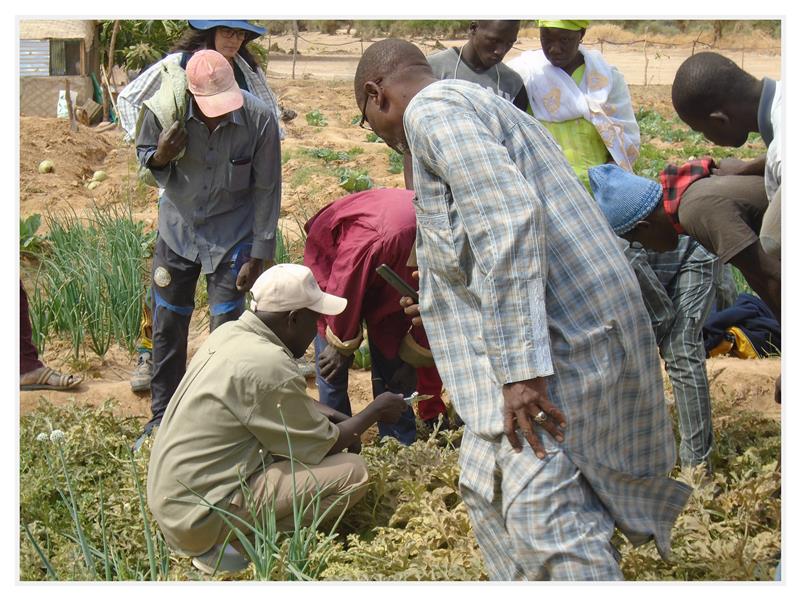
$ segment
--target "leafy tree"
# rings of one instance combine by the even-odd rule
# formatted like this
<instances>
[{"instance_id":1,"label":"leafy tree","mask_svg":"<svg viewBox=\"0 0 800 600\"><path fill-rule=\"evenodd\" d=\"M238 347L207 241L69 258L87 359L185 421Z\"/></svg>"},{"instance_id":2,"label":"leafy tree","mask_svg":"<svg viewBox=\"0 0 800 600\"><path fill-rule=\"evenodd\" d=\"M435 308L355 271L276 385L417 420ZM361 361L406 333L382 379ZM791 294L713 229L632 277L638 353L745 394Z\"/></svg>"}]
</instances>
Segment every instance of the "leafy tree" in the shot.
<instances>
[{"instance_id":1,"label":"leafy tree","mask_svg":"<svg viewBox=\"0 0 800 600\"><path fill-rule=\"evenodd\" d=\"M161 59L181 36L188 26L185 20L121 20L117 35L114 53L114 63L123 65L127 70L139 70ZM114 25L114 20L102 20L99 22L100 32L101 62L105 65L108 61L107 52Z\"/></svg>"}]
</instances>

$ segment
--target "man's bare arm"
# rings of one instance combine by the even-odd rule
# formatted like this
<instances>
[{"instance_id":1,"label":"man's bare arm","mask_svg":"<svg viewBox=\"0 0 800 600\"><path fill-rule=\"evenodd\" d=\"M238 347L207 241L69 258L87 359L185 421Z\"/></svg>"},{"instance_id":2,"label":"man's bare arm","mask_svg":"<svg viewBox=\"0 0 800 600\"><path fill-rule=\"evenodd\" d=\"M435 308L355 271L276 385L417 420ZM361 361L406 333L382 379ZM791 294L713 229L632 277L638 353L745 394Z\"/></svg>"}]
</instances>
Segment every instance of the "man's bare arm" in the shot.
<instances>
[{"instance_id":1,"label":"man's bare arm","mask_svg":"<svg viewBox=\"0 0 800 600\"><path fill-rule=\"evenodd\" d=\"M345 414L317 401L317 407L320 412L333 423L336 424L340 423L350 418Z\"/></svg>"},{"instance_id":2,"label":"man's bare arm","mask_svg":"<svg viewBox=\"0 0 800 600\"><path fill-rule=\"evenodd\" d=\"M720 160L718 168L712 168L712 174L721 176L736 175L753 175L764 176L766 164L766 154L750 161L745 161L733 158L727 158Z\"/></svg>"}]
</instances>

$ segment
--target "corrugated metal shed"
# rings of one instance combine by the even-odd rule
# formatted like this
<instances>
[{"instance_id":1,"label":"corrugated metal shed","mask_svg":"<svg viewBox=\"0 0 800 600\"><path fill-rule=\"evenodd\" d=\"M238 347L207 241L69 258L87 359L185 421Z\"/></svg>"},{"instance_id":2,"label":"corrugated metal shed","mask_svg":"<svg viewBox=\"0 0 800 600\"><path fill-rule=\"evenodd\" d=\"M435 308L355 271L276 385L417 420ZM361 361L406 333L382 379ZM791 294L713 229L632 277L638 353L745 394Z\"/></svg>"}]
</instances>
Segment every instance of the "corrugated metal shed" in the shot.
<instances>
[{"instance_id":1,"label":"corrugated metal shed","mask_svg":"<svg viewBox=\"0 0 800 600\"><path fill-rule=\"evenodd\" d=\"M50 56L49 41L45 39L37 40L32 40L20 39L20 76L49 77L49 60Z\"/></svg>"}]
</instances>

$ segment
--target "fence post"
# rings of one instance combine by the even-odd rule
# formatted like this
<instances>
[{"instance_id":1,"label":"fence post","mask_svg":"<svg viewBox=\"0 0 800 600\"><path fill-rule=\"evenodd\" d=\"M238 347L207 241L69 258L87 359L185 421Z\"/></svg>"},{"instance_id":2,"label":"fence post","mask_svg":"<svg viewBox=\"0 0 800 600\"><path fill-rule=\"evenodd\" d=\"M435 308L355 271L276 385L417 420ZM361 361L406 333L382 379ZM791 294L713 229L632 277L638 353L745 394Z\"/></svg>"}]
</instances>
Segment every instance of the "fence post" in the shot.
<instances>
[{"instance_id":1,"label":"fence post","mask_svg":"<svg viewBox=\"0 0 800 600\"><path fill-rule=\"evenodd\" d=\"M696 48L697 43L699 42L700 36L701 38L703 31L702 33L702 29L698 34L698 35L693 42L692 52L692 56L694 55Z\"/></svg>"},{"instance_id":2,"label":"fence post","mask_svg":"<svg viewBox=\"0 0 800 600\"><path fill-rule=\"evenodd\" d=\"M297 20L294 20L293 23L294 41L293 52L292 75L292 79L295 80L295 69L297 54L297 49L299 30Z\"/></svg>"},{"instance_id":3,"label":"fence post","mask_svg":"<svg viewBox=\"0 0 800 600\"><path fill-rule=\"evenodd\" d=\"M644 53L645 60L644 69L644 86L648 86L648 71L649 59L647 53L647 28L645 28L644 45L643 49Z\"/></svg>"},{"instance_id":4,"label":"fence post","mask_svg":"<svg viewBox=\"0 0 800 600\"><path fill-rule=\"evenodd\" d=\"M65 90L66 102L68 114L70 129L72 131L77 131L78 129L73 106L71 98L70 83L68 77L65 81Z\"/></svg>"}]
</instances>

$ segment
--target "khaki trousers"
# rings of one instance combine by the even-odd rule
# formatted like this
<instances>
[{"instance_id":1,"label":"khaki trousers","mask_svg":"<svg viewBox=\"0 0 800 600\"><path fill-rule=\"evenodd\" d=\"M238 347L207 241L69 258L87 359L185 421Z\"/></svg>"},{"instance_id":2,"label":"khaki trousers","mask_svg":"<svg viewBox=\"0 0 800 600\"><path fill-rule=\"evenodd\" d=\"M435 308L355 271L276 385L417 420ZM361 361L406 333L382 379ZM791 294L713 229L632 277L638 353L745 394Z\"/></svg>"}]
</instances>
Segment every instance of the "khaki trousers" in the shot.
<instances>
[{"instance_id":1,"label":"khaki trousers","mask_svg":"<svg viewBox=\"0 0 800 600\"><path fill-rule=\"evenodd\" d=\"M779 187L764 214L760 234L761 245L766 253L776 258L781 259L781 198L782 186Z\"/></svg>"},{"instance_id":2,"label":"khaki trousers","mask_svg":"<svg viewBox=\"0 0 800 600\"><path fill-rule=\"evenodd\" d=\"M302 523L306 527L314 518L314 496L319 495L318 518L333 505L324 522L332 522L347 509L353 506L367 493L368 472L364 460L356 454L339 453L327 457L318 464L307 468L295 461L295 484L293 489L290 460L280 460L271 464L264 470L260 470L248 479L247 484L253 495L253 503L261 510L274 510L278 532L294 530L294 515L293 500L295 491L298 497L298 509L302 503L304 509ZM222 505L225 509L253 525L253 516L241 490L236 490ZM217 542L222 543L228 534L228 528L224 525Z\"/></svg>"}]
</instances>

